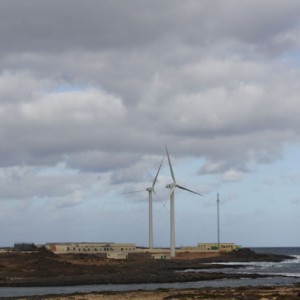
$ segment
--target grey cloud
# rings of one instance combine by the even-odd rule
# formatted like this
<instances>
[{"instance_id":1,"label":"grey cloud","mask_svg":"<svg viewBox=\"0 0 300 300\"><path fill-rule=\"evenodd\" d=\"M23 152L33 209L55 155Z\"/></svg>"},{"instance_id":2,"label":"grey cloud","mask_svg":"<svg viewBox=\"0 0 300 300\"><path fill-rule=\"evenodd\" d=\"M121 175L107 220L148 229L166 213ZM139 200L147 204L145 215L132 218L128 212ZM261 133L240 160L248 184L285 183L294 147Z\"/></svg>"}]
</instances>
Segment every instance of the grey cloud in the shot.
<instances>
[{"instance_id":1,"label":"grey cloud","mask_svg":"<svg viewBox=\"0 0 300 300\"><path fill-rule=\"evenodd\" d=\"M141 158L137 155L129 153L124 153L120 151L116 151L115 153L107 151L108 152L102 151L92 150L94 151L88 151L69 155L66 159L66 164L73 169L86 170L96 172L112 171L115 169L124 168L129 166Z\"/></svg>"},{"instance_id":2,"label":"grey cloud","mask_svg":"<svg viewBox=\"0 0 300 300\"><path fill-rule=\"evenodd\" d=\"M300 182L300 176L297 174L282 174L281 177L282 182L286 185L294 185L298 186Z\"/></svg>"},{"instance_id":3,"label":"grey cloud","mask_svg":"<svg viewBox=\"0 0 300 300\"><path fill-rule=\"evenodd\" d=\"M260 42L264 43L264 41L274 37L275 36L294 26L298 23L297 13L299 10L299 3L296 1L289 1L289 4L278 1L272 1L268 0L263 2L259 1L247 1L242 5L237 5L239 1L232 1L230 6L225 2L222 3L223 13L223 18L218 22L222 23L224 32L230 33L234 36L238 36L242 40L247 40L255 43ZM235 26L237 24L243 25L245 26Z\"/></svg>"},{"instance_id":4,"label":"grey cloud","mask_svg":"<svg viewBox=\"0 0 300 300\"><path fill-rule=\"evenodd\" d=\"M147 182L142 189L151 186L157 171L159 167L160 163L162 157L148 156L143 155L140 159L135 161L136 162L131 162L131 164L125 168L120 168L112 172L111 179L112 184L128 183Z\"/></svg>"},{"instance_id":5,"label":"grey cloud","mask_svg":"<svg viewBox=\"0 0 300 300\"><path fill-rule=\"evenodd\" d=\"M162 33L158 30L157 23L163 25L169 22L175 25L175 22L168 13L169 4L163 4L157 1L133 1L129 2L117 1L101 1L89 0L84 2L80 1L53 1L51 2L31 0L26 3L21 3L18 1L1 1L1 27L0 35L6 37L7 43L2 44L1 48L5 51L12 49L19 51L26 52L32 49L38 49L42 51L58 51L85 48L92 49L122 47L133 46L144 43L148 44L154 37ZM163 5L164 9L157 9Z\"/></svg>"},{"instance_id":6,"label":"grey cloud","mask_svg":"<svg viewBox=\"0 0 300 300\"><path fill-rule=\"evenodd\" d=\"M130 181L134 172L128 167L136 160L140 160L143 154L156 156L164 152L163 144L171 145L175 156L191 155L206 158L207 162L199 173L227 172L232 169L247 173L249 162L266 163L279 157L281 148L284 143L297 141L299 129L298 83L300 74L296 67L287 68L281 59L268 49L277 43L282 55L297 45L293 37L299 33L298 14L300 6L298 1L278 2L247 1L241 6L238 1L217 2L209 1L165 1L162 5L161 1L86 1L83 6L81 1L57 1L45 2L29 0L25 2L11 1L1 1L0 35L3 39L0 48L0 64L3 70L0 76L0 117L1 132L0 162L3 167L22 165L43 166L65 162L68 166L82 171L113 172L112 179L114 183ZM63 93L58 91L64 84L71 87ZM218 167L213 170L209 165L218 163ZM286 41L294 41L293 46Z\"/></svg>"},{"instance_id":7,"label":"grey cloud","mask_svg":"<svg viewBox=\"0 0 300 300\"><path fill-rule=\"evenodd\" d=\"M219 81L225 85L190 92L183 86L172 92L169 87L174 86L184 77L184 81L199 74L198 68L190 69L188 77L179 73L170 78L165 76L146 84L149 93L139 100L136 106L128 106L124 99L92 86L79 91L53 92L35 92L33 88L28 101L21 101L19 105L1 103L2 123L2 139L8 141L2 144L2 165L9 165L21 163L40 164L50 164L64 160L68 157L70 165L91 169L92 165L88 154L84 163L84 153L90 154L100 150L106 158L114 153L128 152L161 154L164 143L176 144L177 153L190 153L221 159L235 157L238 164L238 158L245 162L255 156L258 162L264 153L264 161L274 150L273 144L277 147L283 142L296 138L298 125L297 87L293 81L300 76L296 71L289 75L283 70L262 82L273 69L255 64L247 65L241 73L238 68L236 62L228 62L224 72L222 64L217 61L215 65L217 75L219 68L223 74ZM114 160L112 155L111 163L98 157L96 164L98 170L108 170ZM237 81L239 77L243 82L227 86L227 76L231 76L237 70L241 76L234 75ZM36 82L36 87L45 90L44 83ZM10 91L17 90L22 83L14 84ZM286 92L290 95L283 103L282 98L286 98ZM20 99L27 90L23 94L14 96ZM136 93L142 95L142 90ZM242 69L244 62L240 62Z\"/></svg>"},{"instance_id":8,"label":"grey cloud","mask_svg":"<svg viewBox=\"0 0 300 300\"><path fill-rule=\"evenodd\" d=\"M86 149L86 141L90 144L88 147L95 148L101 143L101 149L107 149L117 141L110 140L111 131L122 134L119 129L120 123L126 111L119 99L96 90L89 90L91 91L63 93L41 94L27 102L22 101L22 103L13 105L0 102L2 131L1 133L2 139L7 141L1 147L3 163L7 165L17 163L31 163L38 162L41 157L55 159L56 155L56 163L64 159L64 155L69 154L72 150L81 152ZM107 138L103 138L105 134ZM17 156L19 161L16 161Z\"/></svg>"},{"instance_id":9,"label":"grey cloud","mask_svg":"<svg viewBox=\"0 0 300 300\"><path fill-rule=\"evenodd\" d=\"M5 105L7 109L12 108L16 104L31 101L34 96L42 89L51 89L51 82L46 79L39 79L35 78L31 72L25 70L20 72L6 71L0 73L0 90L1 96L0 101L1 105ZM11 112L8 109L7 113Z\"/></svg>"},{"instance_id":10,"label":"grey cloud","mask_svg":"<svg viewBox=\"0 0 300 300\"><path fill-rule=\"evenodd\" d=\"M125 1L104 1L88 0L84 2L78 0L50 1L27 0L26 3L14 0L1 0L0 33L2 40L0 49L2 53L11 53L12 48L16 52L26 53L34 51L49 52L63 52L73 50L89 49L95 51L106 49L136 49L140 47L147 47L165 40L175 40L180 43L197 44L204 45L214 43L215 40L227 38L237 38L245 42L256 44L267 41L281 34L297 24L300 6L296 0L285 1L284 3L271 1L244 1L243 6L237 1L226 1L222 2L189 0L184 2L178 1Z\"/></svg>"},{"instance_id":11,"label":"grey cloud","mask_svg":"<svg viewBox=\"0 0 300 300\"><path fill-rule=\"evenodd\" d=\"M289 202L295 205L299 205L300 203L300 199L298 198L294 198L296 199L293 199Z\"/></svg>"},{"instance_id":12,"label":"grey cloud","mask_svg":"<svg viewBox=\"0 0 300 300\"><path fill-rule=\"evenodd\" d=\"M65 196L57 197L56 200L57 205L56 203L57 208L68 208L76 206L82 204L86 199L85 200L86 196L82 191L75 190L74 192L69 194Z\"/></svg>"},{"instance_id":13,"label":"grey cloud","mask_svg":"<svg viewBox=\"0 0 300 300\"><path fill-rule=\"evenodd\" d=\"M90 187L91 183L96 181L95 175L89 174L65 174L41 171L41 168L27 167L11 167L3 170L0 175L0 198L7 200L24 200L32 198L40 199L49 198L72 197L72 193L78 193L83 190Z\"/></svg>"}]
</instances>

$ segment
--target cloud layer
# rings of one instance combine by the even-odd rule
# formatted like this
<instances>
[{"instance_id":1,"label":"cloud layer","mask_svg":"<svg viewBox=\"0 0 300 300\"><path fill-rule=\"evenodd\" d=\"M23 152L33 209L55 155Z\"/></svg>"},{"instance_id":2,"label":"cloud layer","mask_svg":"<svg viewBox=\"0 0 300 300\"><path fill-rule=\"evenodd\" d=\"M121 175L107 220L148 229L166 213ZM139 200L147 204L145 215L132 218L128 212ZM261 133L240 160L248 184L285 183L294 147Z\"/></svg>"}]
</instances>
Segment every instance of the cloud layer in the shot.
<instances>
[{"instance_id":1,"label":"cloud layer","mask_svg":"<svg viewBox=\"0 0 300 300\"><path fill-rule=\"evenodd\" d=\"M0 4L0 134L1 196L2 200L41 197L61 199L62 207L80 204L92 186L102 180L104 191L112 184L116 186L133 182L142 185L152 179L149 168L158 165L167 143L170 147L172 155L178 159L190 157L201 159L205 162L194 167L198 175L217 174L225 182L238 180L256 164L269 163L279 158L285 145L299 143L300 113L299 97L300 91L299 51L300 31L300 2L295 0L279 1L193 1L148 1L144 0L120 1L73 0L51 1L28 0L24 2L15 0L2 0ZM63 165L63 173L40 175L41 170L58 168ZM20 186L17 192L10 180L18 180ZM71 181L77 186L72 188Z\"/></svg>"}]
</instances>

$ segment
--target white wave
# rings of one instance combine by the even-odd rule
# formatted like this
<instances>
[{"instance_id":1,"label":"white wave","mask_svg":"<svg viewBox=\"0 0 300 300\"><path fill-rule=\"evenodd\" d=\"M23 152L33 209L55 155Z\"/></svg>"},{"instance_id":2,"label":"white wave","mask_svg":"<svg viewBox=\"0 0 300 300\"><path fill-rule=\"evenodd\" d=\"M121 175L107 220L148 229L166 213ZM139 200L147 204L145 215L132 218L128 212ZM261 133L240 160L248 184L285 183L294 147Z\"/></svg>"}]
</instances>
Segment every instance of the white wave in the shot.
<instances>
[{"instance_id":1,"label":"white wave","mask_svg":"<svg viewBox=\"0 0 300 300\"><path fill-rule=\"evenodd\" d=\"M205 263L203 264L212 265L252 265L256 263L254 262L212 262L210 263Z\"/></svg>"},{"instance_id":2,"label":"white wave","mask_svg":"<svg viewBox=\"0 0 300 300\"><path fill-rule=\"evenodd\" d=\"M300 263L300 255L290 255L295 258L293 259L288 259L283 261L282 263L285 264L295 264Z\"/></svg>"},{"instance_id":3,"label":"white wave","mask_svg":"<svg viewBox=\"0 0 300 300\"><path fill-rule=\"evenodd\" d=\"M295 277L300 278L300 273L258 273L261 275L270 275L275 276L273 275L278 276L291 277Z\"/></svg>"},{"instance_id":4,"label":"white wave","mask_svg":"<svg viewBox=\"0 0 300 300\"><path fill-rule=\"evenodd\" d=\"M269 262L229 262L221 263L223 262L220 262L216 263L206 263L209 265L221 265L232 266L236 266L238 265L248 267L248 266L264 268L267 267L272 267L277 265L279 263Z\"/></svg>"},{"instance_id":5,"label":"white wave","mask_svg":"<svg viewBox=\"0 0 300 300\"><path fill-rule=\"evenodd\" d=\"M288 259L281 262L265 262L267 261L258 262L252 261L254 262L218 262L204 263L210 265L216 264L223 265L229 265L236 266L234 265L248 266L267 267L278 267L282 264L300 264L300 255L290 255L295 258L293 259Z\"/></svg>"},{"instance_id":6,"label":"white wave","mask_svg":"<svg viewBox=\"0 0 300 300\"><path fill-rule=\"evenodd\" d=\"M290 277L296 278L300 278L300 273L295 273L277 272L255 272L255 274L267 276L271 276L271 277L275 276ZM186 269L188 270L180 271L178 272L196 272L194 273L203 272L222 272L222 269L208 269L202 270L196 269ZM239 271L237 270L234 272L232 273L238 274L250 275L254 273L250 272L244 271ZM224 269L223 271L225 271ZM233 272L229 272L231 273Z\"/></svg>"}]
</instances>

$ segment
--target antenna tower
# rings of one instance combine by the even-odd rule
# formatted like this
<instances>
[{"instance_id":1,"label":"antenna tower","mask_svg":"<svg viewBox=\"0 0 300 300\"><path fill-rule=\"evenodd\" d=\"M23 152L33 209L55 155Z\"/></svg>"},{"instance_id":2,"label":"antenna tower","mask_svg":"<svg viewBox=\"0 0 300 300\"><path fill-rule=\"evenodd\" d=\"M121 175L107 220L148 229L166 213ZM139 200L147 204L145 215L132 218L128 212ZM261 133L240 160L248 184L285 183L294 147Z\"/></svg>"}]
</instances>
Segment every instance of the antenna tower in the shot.
<instances>
[{"instance_id":1,"label":"antenna tower","mask_svg":"<svg viewBox=\"0 0 300 300\"><path fill-rule=\"evenodd\" d=\"M220 225L219 210L219 202L220 204L219 196L219 192L217 195L217 237L218 247L220 250Z\"/></svg>"}]
</instances>

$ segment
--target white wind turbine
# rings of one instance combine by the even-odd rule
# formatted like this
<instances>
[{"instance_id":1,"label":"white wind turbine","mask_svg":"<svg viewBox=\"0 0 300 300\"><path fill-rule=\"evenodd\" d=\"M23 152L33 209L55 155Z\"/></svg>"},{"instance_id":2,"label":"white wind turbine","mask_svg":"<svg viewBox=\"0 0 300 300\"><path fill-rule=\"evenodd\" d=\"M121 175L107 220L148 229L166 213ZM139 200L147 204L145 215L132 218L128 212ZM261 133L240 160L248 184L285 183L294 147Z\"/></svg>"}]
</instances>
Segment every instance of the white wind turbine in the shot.
<instances>
[{"instance_id":1,"label":"white wind turbine","mask_svg":"<svg viewBox=\"0 0 300 300\"><path fill-rule=\"evenodd\" d=\"M199 193L193 191L177 184L175 178L171 162L168 151L167 147L166 145L166 149L170 170L170 171L173 181L174 182L165 186L170 189L170 255L171 257L175 257L176 253L175 252L175 220L174 201L174 193L176 188L179 188L198 195L202 196L204 196Z\"/></svg>"},{"instance_id":2,"label":"white wind turbine","mask_svg":"<svg viewBox=\"0 0 300 300\"><path fill-rule=\"evenodd\" d=\"M159 166L158 170L154 179L151 187L146 188L147 193L148 191L149 199L149 204L148 202L149 208L149 228L148 245L151 250L153 247L153 214L152 203L152 199L153 191L155 194L155 189L154 189L157 179L159 173L164 159L164 156ZM130 193L134 193L143 191L145 190L141 190L137 191L129 192Z\"/></svg>"}]
</instances>

